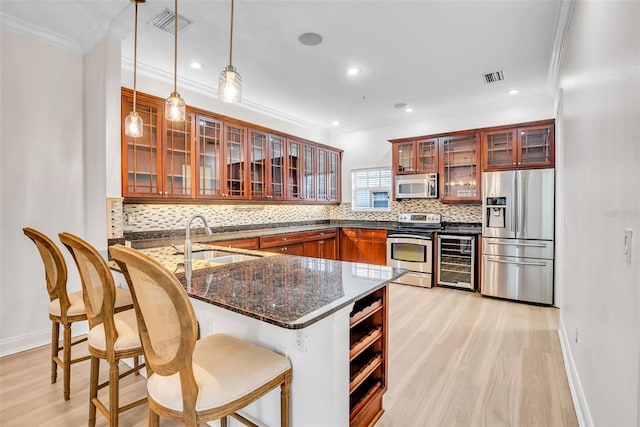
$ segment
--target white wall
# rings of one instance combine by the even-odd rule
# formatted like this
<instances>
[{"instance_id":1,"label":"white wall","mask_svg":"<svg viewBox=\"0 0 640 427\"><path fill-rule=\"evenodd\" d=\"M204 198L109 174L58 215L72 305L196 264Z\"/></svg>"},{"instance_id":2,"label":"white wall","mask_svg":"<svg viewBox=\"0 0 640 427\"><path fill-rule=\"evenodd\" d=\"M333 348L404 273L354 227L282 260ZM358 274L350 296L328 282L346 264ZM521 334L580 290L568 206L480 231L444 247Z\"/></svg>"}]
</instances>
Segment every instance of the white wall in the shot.
<instances>
[{"instance_id":1,"label":"white wall","mask_svg":"<svg viewBox=\"0 0 640 427\"><path fill-rule=\"evenodd\" d=\"M530 97L522 98L518 106L510 108L489 106L483 111L461 111L458 115L426 119L416 116L416 121L394 125L341 133L335 132L330 135L329 145L345 150L342 167L342 198L344 202L351 202L351 169L357 168L383 166L391 167L392 157L390 139L418 136L509 124L554 118L553 98L544 94Z\"/></svg>"},{"instance_id":2,"label":"white wall","mask_svg":"<svg viewBox=\"0 0 640 427\"><path fill-rule=\"evenodd\" d=\"M563 199L556 219L558 239L564 243L558 256L563 262L557 265L557 283L560 293L561 338L579 419L582 425L640 426L640 367L640 59L640 1L576 1L560 71L559 85L563 93L558 118L561 131L557 136L564 151L559 159L562 178L558 183ZM627 265L623 256L623 228L634 229L633 262Z\"/></svg>"},{"instance_id":3,"label":"white wall","mask_svg":"<svg viewBox=\"0 0 640 427\"><path fill-rule=\"evenodd\" d=\"M0 318L0 355L50 341L51 326L48 317L48 297L45 286L44 269L34 244L22 234L22 228L28 226L38 229L58 241L57 233L64 231L79 233L84 232L83 165L82 123L83 117L82 87L83 69L82 57L5 30L1 30L0 64L1 84L0 155L1 159ZM80 284L71 258L67 257L71 290L80 290Z\"/></svg>"}]
</instances>

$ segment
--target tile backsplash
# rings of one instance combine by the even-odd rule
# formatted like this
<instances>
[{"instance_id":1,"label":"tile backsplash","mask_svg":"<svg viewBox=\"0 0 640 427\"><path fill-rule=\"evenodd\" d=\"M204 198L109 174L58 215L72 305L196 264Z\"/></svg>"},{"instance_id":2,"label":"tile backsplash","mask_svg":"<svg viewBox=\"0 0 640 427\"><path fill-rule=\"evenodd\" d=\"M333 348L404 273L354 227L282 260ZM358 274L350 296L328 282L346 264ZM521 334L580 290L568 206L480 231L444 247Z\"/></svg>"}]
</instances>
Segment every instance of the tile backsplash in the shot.
<instances>
[{"instance_id":1,"label":"tile backsplash","mask_svg":"<svg viewBox=\"0 0 640 427\"><path fill-rule=\"evenodd\" d=\"M184 229L187 218L196 213L204 214L212 227L312 221L329 220L396 221L399 213L408 212L425 212L442 213L443 221L452 222L482 222L481 204L443 204L437 200L419 199L392 202L392 209L388 212L352 212L350 203L343 203L337 206L313 205L223 205L208 204L204 205L180 204L122 204L121 200L111 201L109 212L109 235L113 238L122 238L124 232L157 231L177 229Z\"/></svg>"}]
</instances>

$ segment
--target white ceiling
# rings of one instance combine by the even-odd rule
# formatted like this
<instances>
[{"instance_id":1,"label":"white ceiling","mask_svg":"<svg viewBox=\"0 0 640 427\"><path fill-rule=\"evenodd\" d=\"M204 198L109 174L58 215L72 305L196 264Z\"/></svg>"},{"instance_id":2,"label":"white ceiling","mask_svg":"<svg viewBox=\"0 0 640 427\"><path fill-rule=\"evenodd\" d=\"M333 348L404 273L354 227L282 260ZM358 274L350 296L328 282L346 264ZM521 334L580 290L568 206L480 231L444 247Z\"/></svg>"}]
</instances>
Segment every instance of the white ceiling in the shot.
<instances>
[{"instance_id":1,"label":"white ceiling","mask_svg":"<svg viewBox=\"0 0 640 427\"><path fill-rule=\"evenodd\" d=\"M550 64L560 0L442 1L401 0L355 1L320 0L312 1L235 0L233 62L243 79L243 101L303 122L330 129L333 120L339 120L341 129L354 129L435 117L472 109L517 106L528 98L547 94ZM50 31L53 35L77 42L82 50L88 50L105 32L121 33L123 64L130 63L133 56L133 33L134 5L127 0L61 0L3 0L1 7L3 23L12 20L12 27L21 26ZM200 86L217 88L217 75L228 63L230 0L179 0L179 13L193 23L179 33L178 60L179 83L188 81ZM166 8L173 10L173 0L149 0L139 8L138 60L140 65L173 73L173 36L150 25L152 19ZM306 32L318 32L325 40L318 46L304 46L298 42L299 35ZM483 74L503 70L505 81L486 85ZM414 110L411 114L392 107L397 103L408 103ZM347 76L346 69L353 66L362 70L358 77ZM188 67L193 60L204 65L200 71ZM514 96L505 94L512 87L522 91Z\"/></svg>"}]
</instances>

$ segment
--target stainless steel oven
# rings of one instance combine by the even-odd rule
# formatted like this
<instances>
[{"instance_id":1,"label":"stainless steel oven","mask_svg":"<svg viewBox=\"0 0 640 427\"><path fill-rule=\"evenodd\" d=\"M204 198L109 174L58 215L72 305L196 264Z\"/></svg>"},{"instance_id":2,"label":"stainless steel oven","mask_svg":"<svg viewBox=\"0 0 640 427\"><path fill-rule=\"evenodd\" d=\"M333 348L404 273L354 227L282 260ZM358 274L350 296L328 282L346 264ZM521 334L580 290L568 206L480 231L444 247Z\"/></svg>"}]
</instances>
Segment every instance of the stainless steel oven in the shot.
<instances>
[{"instance_id":1,"label":"stainless steel oven","mask_svg":"<svg viewBox=\"0 0 640 427\"><path fill-rule=\"evenodd\" d=\"M387 232L387 265L394 267L408 269L408 273L393 281L397 283L431 288L433 284L432 274L433 268L433 235L432 230L440 227L440 214L400 214L399 228Z\"/></svg>"}]
</instances>

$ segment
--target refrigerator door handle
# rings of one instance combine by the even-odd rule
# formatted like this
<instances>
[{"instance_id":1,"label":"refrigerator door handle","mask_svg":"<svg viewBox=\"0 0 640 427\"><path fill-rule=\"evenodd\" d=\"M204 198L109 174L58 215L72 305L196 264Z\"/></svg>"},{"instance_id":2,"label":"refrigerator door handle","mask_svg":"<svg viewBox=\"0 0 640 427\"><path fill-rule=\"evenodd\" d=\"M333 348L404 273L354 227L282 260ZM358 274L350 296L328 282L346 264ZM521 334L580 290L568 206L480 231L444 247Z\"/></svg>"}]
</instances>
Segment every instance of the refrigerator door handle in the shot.
<instances>
[{"instance_id":1,"label":"refrigerator door handle","mask_svg":"<svg viewBox=\"0 0 640 427\"><path fill-rule=\"evenodd\" d=\"M512 197L513 199L511 203L511 231L517 233L517 199L518 201L517 193L517 189L516 180L517 172L514 171L513 175L512 186Z\"/></svg>"},{"instance_id":2,"label":"refrigerator door handle","mask_svg":"<svg viewBox=\"0 0 640 427\"><path fill-rule=\"evenodd\" d=\"M504 260L493 258L488 257L486 261L493 262L507 264L523 265L534 266L544 266L548 265L544 262L532 262L516 261L512 261Z\"/></svg>"},{"instance_id":3,"label":"refrigerator door handle","mask_svg":"<svg viewBox=\"0 0 640 427\"><path fill-rule=\"evenodd\" d=\"M523 182L528 178L526 174L521 173L521 171L517 171L518 177L518 210L517 217L518 215L517 225L518 223L517 233L516 237L527 238L525 219L526 205L526 197L524 189L527 183Z\"/></svg>"},{"instance_id":4,"label":"refrigerator door handle","mask_svg":"<svg viewBox=\"0 0 640 427\"><path fill-rule=\"evenodd\" d=\"M489 245L493 245L514 246L535 247L544 248L548 246L545 244L541 244L521 243L514 243L508 242L510 243L502 242L492 242L490 241L486 243Z\"/></svg>"}]
</instances>

